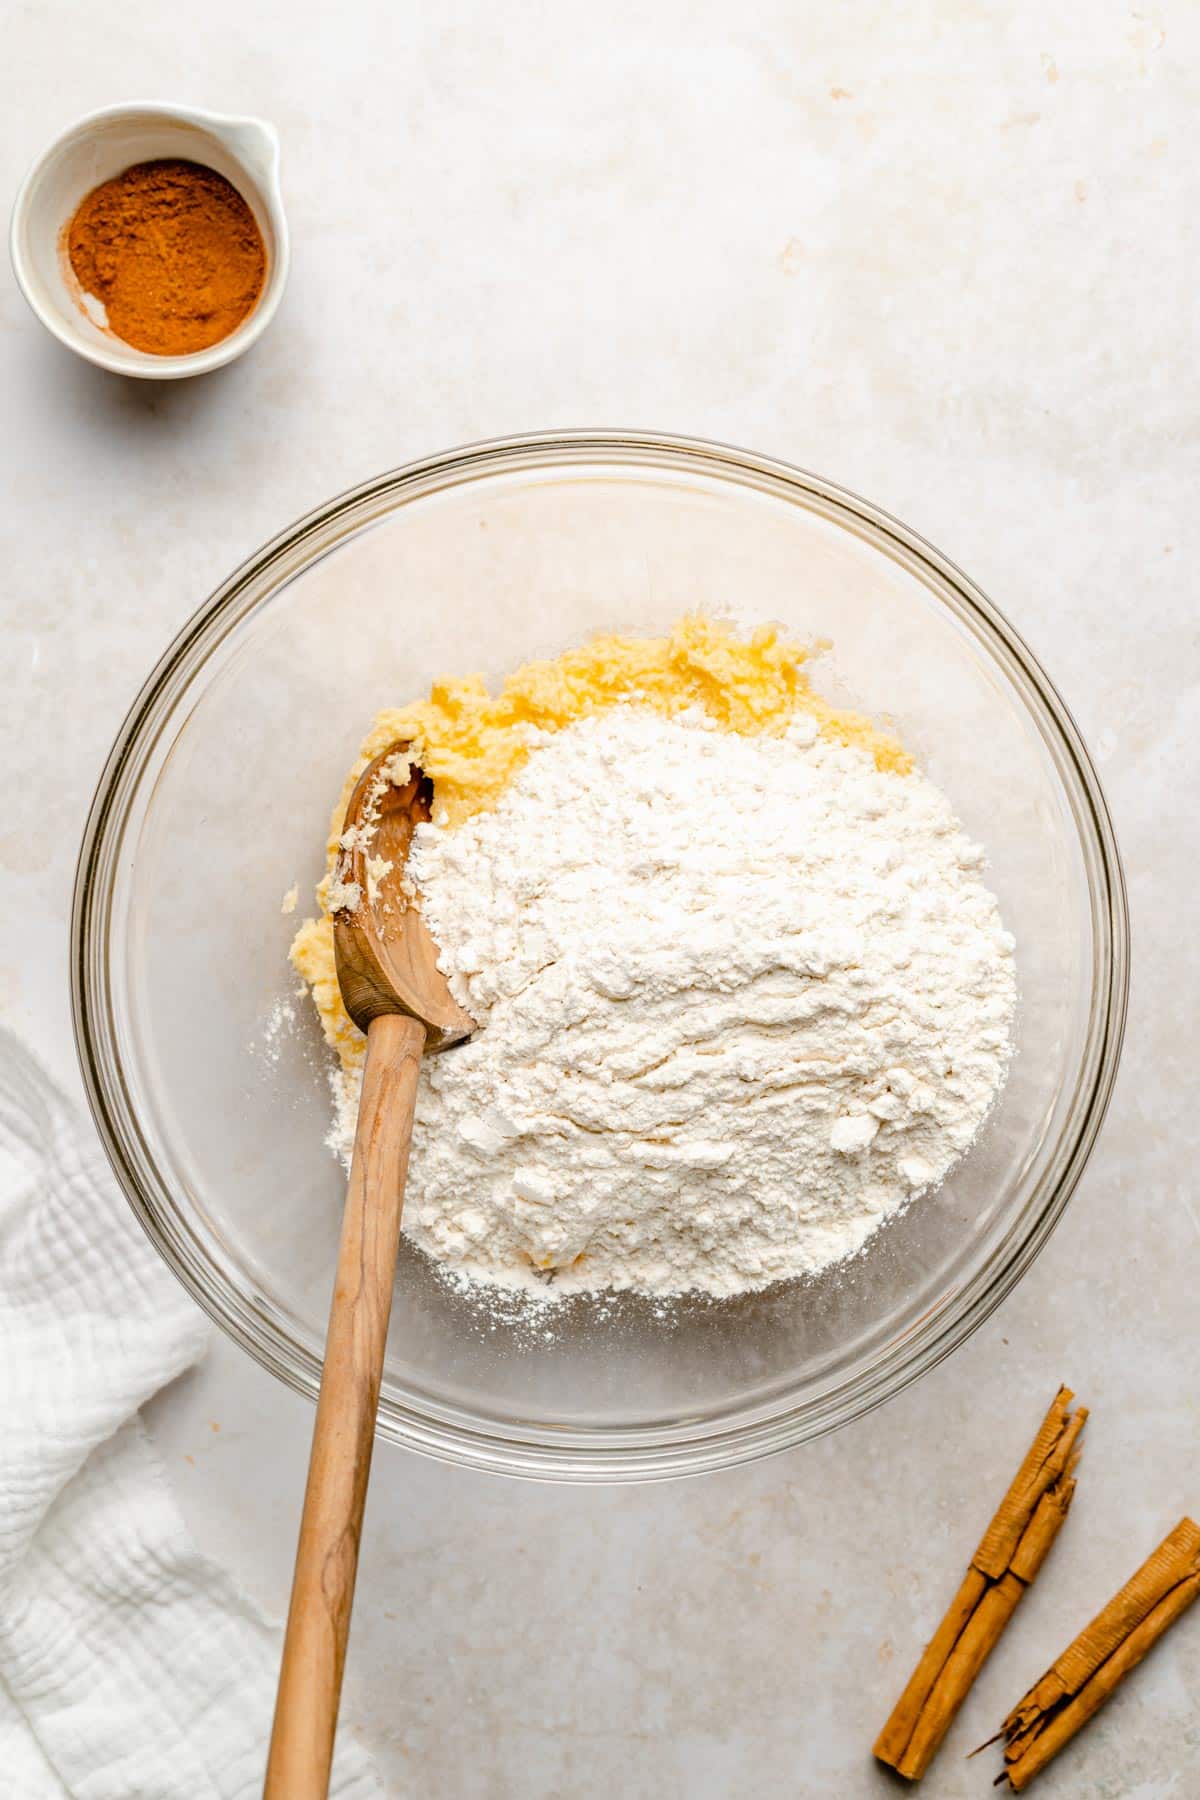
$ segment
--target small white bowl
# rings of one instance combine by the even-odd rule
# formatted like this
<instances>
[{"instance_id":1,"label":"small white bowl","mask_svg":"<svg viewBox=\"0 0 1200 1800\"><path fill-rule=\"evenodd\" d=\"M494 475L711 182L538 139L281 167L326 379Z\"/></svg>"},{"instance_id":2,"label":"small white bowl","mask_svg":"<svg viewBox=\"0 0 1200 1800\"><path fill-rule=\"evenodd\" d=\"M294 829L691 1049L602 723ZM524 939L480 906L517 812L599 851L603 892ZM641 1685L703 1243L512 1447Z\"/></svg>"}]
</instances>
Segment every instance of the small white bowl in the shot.
<instances>
[{"instance_id":1,"label":"small white bowl","mask_svg":"<svg viewBox=\"0 0 1200 1800\"><path fill-rule=\"evenodd\" d=\"M29 172L17 196L11 220L10 253L16 280L36 316L62 343L98 366L129 376L161 380L206 373L238 357L259 338L274 316L286 283L289 264L289 240L279 181L279 140L272 126L263 121L153 103L131 102L90 113L57 139ZM203 350L164 357L136 349L99 324L86 310L64 251L64 231L81 200L96 187L136 163L161 158L183 158L209 166L232 183L250 206L264 241L267 258L266 282L255 308L228 336Z\"/></svg>"}]
</instances>

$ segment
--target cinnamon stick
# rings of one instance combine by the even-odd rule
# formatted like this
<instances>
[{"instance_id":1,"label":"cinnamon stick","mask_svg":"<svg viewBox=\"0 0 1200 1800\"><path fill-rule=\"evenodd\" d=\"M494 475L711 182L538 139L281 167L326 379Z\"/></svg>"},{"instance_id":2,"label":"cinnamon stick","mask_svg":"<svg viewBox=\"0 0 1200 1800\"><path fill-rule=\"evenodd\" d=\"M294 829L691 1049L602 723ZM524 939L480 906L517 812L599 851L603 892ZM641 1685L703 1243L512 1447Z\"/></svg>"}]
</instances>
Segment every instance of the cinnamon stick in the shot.
<instances>
[{"instance_id":1,"label":"cinnamon stick","mask_svg":"<svg viewBox=\"0 0 1200 1800\"><path fill-rule=\"evenodd\" d=\"M1011 1790L1022 1791L1105 1702L1119 1684L1200 1594L1200 1528L1186 1516L1012 1711L1004 1723L1006 1774Z\"/></svg>"},{"instance_id":2,"label":"cinnamon stick","mask_svg":"<svg viewBox=\"0 0 1200 1800\"><path fill-rule=\"evenodd\" d=\"M1015 1477L972 1558L964 1580L874 1746L875 1757L912 1781L924 1775L980 1669L1001 1635L1021 1597L1036 1576L1066 1516L1074 1494L1077 1441L1088 1415L1085 1406L1069 1412L1073 1393L1063 1386L1057 1393Z\"/></svg>"}]
</instances>

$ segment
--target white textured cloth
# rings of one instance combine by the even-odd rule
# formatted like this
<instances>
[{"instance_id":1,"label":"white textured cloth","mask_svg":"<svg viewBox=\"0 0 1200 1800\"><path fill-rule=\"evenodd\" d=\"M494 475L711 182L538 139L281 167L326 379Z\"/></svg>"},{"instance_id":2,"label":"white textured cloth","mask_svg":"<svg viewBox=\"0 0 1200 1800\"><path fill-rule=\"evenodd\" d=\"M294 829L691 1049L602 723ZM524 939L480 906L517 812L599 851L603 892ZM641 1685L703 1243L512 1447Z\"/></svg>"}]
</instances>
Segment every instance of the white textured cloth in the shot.
<instances>
[{"instance_id":1,"label":"white textured cloth","mask_svg":"<svg viewBox=\"0 0 1200 1800\"><path fill-rule=\"evenodd\" d=\"M247 1800L261 1792L280 1640L223 1572L197 1552L170 1493L163 1468L136 1415L139 1405L200 1357L207 1324L131 1218L93 1137L11 1034L0 1029L0 1793L10 1800ZM345 1800L364 1800L381 1792L361 1750L346 1741L339 1746L333 1792Z\"/></svg>"}]
</instances>

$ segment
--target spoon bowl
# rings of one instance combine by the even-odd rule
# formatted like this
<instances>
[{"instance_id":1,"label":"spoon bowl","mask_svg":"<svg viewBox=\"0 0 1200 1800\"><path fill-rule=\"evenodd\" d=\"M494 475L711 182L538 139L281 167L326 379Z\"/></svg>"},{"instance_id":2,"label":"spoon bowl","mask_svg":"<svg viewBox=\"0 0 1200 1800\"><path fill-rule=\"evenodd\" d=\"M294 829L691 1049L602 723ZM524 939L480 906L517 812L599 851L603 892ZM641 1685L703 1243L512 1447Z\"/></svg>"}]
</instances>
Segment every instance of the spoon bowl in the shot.
<instances>
[{"instance_id":1,"label":"spoon bowl","mask_svg":"<svg viewBox=\"0 0 1200 1800\"><path fill-rule=\"evenodd\" d=\"M360 777L348 806L341 847L334 873L334 893L343 895L347 903L333 914L336 968L344 1004L353 1022L365 1033L381 1015L400 1012L420 1020L426 1026L425 1053L432 1054L464 1039L474 1030L474 1022L455 1001L437 962L437 950L404 874L414 829L431 818L432 783L417 766L407 762L408 743L395 743L374 759Z\"/></svg>"}]
</instances>

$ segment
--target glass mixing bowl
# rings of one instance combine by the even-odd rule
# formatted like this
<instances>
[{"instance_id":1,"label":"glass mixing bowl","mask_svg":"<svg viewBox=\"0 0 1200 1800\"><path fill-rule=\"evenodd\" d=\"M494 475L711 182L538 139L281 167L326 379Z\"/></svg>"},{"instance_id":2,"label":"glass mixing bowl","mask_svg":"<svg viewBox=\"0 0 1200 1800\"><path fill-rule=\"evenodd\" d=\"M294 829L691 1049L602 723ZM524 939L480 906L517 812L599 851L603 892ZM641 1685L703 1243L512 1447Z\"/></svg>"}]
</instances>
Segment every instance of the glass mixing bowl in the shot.
<instances>
[{"instance_id":1,"label":"glass mixing bowl","mask_svg":"<svg viewBox=\"0 0 1200 1800\"><path fill-rule=\"evenodd\" d=\"M1069 714L1029 651L985 597L940 554L882 512L819 478L737 450L671 437L586 433L541 435L464 449L388 474L323 507L250 558L195 615L151 674L110 753L85 832L74 899L73 974L77 1037L90 1100L115 1171L143 1225L192 1294L237 1341L296 1390L316 1395L344 1174L323 1144L330 1114L326 1052L285 957L319 872L329 809L375 709L421 694L437 674L478 670L494 681L523 659L551 654L597 631L653 634L696 607L834 642L815 679L832 698L889 719L991 855L990 879L1019 948L1018 1055L988 1127L950 1180L878 1231L864 1255L819 1277L726 1302L569 1301L546 1330L496 1315L452 1290L409 1246L402 1249L378 1429L412 1448L495 1471L578 1480L629 1480L716 1468L798 1443L861 1415L933 1366L985 1318L1029 1266L1064 1209L1095 1139L1117 1068L1126 1000L1128 924L1117 848L1096 775ZM303 909L282 917L281 896L298 880Z\"/></svg>"}]
</instances>

